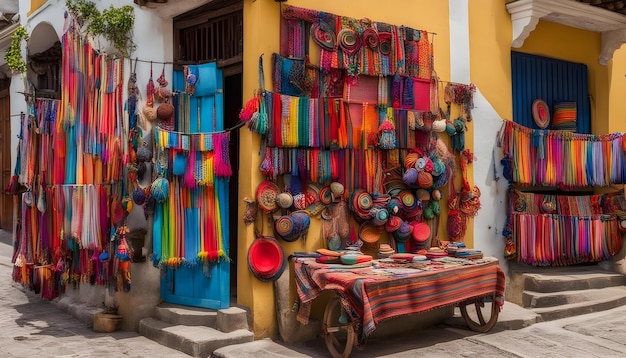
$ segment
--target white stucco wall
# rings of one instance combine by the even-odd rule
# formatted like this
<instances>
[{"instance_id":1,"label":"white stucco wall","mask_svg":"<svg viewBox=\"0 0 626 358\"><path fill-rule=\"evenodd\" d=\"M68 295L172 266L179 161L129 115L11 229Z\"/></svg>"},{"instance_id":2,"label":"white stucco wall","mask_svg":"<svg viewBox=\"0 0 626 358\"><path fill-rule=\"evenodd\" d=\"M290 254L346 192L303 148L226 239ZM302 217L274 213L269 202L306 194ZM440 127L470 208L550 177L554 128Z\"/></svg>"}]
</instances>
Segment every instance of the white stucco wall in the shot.
<instances>
[{"instance_id":1,"label":"white stucco wall","mask_svg":"<svg viewBox=\"0 0 626 358\"><path fill-rule=\"evenodd\" d=\"M481 93L478 87L474 96L475 107L472 112L473 121L469 124L471 128L469 132L473 135L473 152L476 160L472 163L474 185L478 186L481 192L481 207L476 217L470 220L474 220L474 248L482 250L485 255L498 258L505 272L508 272L508 262L504 257L504 240L502 233L506 220L505 199L508 182L502 176L502 167L499 161L500 153L496 147L497 133L502 125L502 120L486 98ZM470 52L468 0L449 0L449 8L455 10L450 12L450 27L451 81L463 83L470 83ZM494 159L496 163L496 170L501 179L496 181L494 177Z\"/></svg>"}]
</instances>

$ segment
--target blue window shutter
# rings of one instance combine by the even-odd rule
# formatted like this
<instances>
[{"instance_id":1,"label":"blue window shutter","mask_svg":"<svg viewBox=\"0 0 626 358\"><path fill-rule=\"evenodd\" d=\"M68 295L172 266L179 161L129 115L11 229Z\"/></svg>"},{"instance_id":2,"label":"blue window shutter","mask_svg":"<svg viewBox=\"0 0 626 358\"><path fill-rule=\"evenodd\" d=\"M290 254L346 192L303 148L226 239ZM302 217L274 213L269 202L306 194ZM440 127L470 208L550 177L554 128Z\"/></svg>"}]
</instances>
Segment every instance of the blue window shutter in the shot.
<instances>
[{"instance_id":1,"label":"blue window shutter","mask_svg":"<svg viewBox=\"0 0 626 358\"><path fill-rule=\"evenodd\" d=\"M550 115L552 116L555 103L563 102L576 102L577 112L576 132L589 134L591 126L590 106L588 92L588 74L586 65L551 58L511 51L512 88L513 98L513 121L525 127L538 129L532 118L532 104L535 99L543 99L550 109Z\"/></svg>"}]
</instances>

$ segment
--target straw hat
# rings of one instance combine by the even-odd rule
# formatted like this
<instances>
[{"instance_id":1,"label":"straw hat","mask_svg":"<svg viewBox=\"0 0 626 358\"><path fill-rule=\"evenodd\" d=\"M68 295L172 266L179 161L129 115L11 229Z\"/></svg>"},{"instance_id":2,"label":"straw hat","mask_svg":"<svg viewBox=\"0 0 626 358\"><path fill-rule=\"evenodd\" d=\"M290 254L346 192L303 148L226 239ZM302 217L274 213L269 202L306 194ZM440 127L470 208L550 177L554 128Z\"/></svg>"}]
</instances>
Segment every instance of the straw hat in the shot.
<instances>
[{"instance_id":1,"label":"straw hat","mask_svg":"<svg viewBox=\"0 0 626 358\"><path fill-rule=\"evenodd\" d=\"M258 185L256 196L259 206L261 209L268 213L274 211L277 207L276 198L279 193L279 187L273 182L267 180Z\"/></svg>"},{"instance_id":2,"label":"straw hat","mask_svg":"<svg viewBox=\"0 0 626 358\"><path fill-rule=\"evenodd\" d=\"M550 120L550 111L547 105L544 101L540 99L536 99L532 104L532 115L535 123L540 129L544 129L548 127Z\"/></svg>"},{"instance_id":3,"label":"straw hat","mask_svg":"<svg viewBox=\"0 0 626 358\"><path fill-rule=\"evenodd\" d=\"M278 206L284 209L286 209L292 206L293 202L293 197L290 193L286 192L282 192L276 196L276 202Z\"/></svg>"},{"instance_id":4,"label":"straw hat","mask_svg":"<svg viewBox=\"0 0 626 358\"><path fill-rule=\"evenodd\" d=\"M339 199L344 193L345 189L344 185L339 182L333 182L330 184L330 188L333 195L335 199Z\"/></svg>"},{"instance_id":5,"label":"straw hat","mask_svg":"<svg viewBox=\"0 0 626 358\"><path fill-rule=\"evenodd\" d=\"M285 253L277 240L271 237L261 237L254 240L248 251L248 266L253 275L258 279L265 282L269 282L277 280L285 269Z\"/></svg>"}]
</instances>

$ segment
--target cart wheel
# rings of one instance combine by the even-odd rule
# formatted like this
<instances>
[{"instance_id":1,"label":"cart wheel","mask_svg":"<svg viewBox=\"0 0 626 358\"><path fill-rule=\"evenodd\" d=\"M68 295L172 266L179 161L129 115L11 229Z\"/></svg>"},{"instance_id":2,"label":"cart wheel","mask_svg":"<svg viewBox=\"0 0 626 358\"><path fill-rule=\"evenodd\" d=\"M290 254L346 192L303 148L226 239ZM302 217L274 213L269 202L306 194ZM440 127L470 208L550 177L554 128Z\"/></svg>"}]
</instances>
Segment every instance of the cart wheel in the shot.
<instances>
[{"instance_id":1,"label":"cart wheel","mask_svg":"<svg viewBox=\"0 0 626 358\"><path fill-rule=\"evenodd\" d=\"M485 307L485 298L478 298L475 302L463 303L459 304L461 314L469 328L474 331L483 333L487 332L493 328L497 322L499 311L498 305L493 298L487 305L489 308ZM483 310L491 310L490 315L486 321L483 315ZM471 307L472 303L473 303L474 308ZM469 311L468 306L470 306Z\"/></svg>"},{"instance_id":2,"label":"cart wheel","mask_svg":"<svg viewBox=\"0 0 626 358\"><path fill-rule=\"evenodd\" d=\"M353 346L355 342L355 334L353 326L350 322L342 323L343 319L339 320L342 314L342 306L339 298L335 296L336 297L331 298L325 309L322 326L325 337L326 345L333 358L344 358L349 357Z\"/></svg>"}]
</instances>

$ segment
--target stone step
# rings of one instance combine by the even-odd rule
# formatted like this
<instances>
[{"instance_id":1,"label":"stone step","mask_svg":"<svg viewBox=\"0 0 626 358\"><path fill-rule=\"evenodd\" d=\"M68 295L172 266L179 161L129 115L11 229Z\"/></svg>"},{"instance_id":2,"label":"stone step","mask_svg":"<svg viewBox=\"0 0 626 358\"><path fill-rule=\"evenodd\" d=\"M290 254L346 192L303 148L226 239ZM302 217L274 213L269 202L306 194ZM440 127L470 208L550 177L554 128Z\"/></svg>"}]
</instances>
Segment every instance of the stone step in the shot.
<instances>
[{"instance_id":1,"label":"stone step","mask_svg":"<svg viewBox=\"0 0 626 358\"><path fill-rule=\"evenodd\" d=\"M611 309L626 304L626 293L623 291L607 293L605 297L589 301L572 303L551 307L536 308L530 309L539 315L543 321L548 321L585 314Z\"/></svg>"},{"instance_id":2,"label":"stone step","mask_svg":"<svg viewBox=\"0 0 626 358\"><path fill-rule=\"evenodd\" d=\"M212 327L224 332L229 332L240 329L249 329L248 318L247 312L243 309L238 307L230 307L226 309L215 310L164 303L156 307L155 314L155 318L173 325L202 326Z\"/></svg>"},{"instance_id":3,"label":"stone step","mask_svg":"<svg viewBox=\"0 0 626 358\"><path fill-rule=\"evenodd\" d=\"M545 292L523 291L523 307L530 308L543 308L597 300L615 296L626 296L626 286L613 286L609 287L596 289L579 290L556 292Z\"/></svg>"},{"instance_id":4,"label":"stone step","mask_svg":"<svg viewBox=\"0 0 626 358\"><path fill-rule=\"evenodd\" d=\"M626 276L622 274L610 272L595 269L593 270L556 270L553 272L531 273L523 273L524 279L524 291L543 292L541 293L595 289L609 287L626 285Z\"/></svg>"},{"instance_id":5,"label":"stone step","mask_svg":"<svg viewBox=\"0 0 626 358\"><path fill-rule=\"evenodd\" d=\"M217 316L217 311L208 309L163 303L155 308L155 318L170 324L175 325L202 326L215 327L215 324Z\"/></svg>"},{"instance_id":6,"label":"stone step","mask_svg":"<svg viewBox=\"0 0 626 358\"><path fill-rule=\"evenodd\" d=\"M245 329L239 329L229 332L224 332L210 327L202 326L175 325L153 318L145 318L140 321L138 330L140 334L165 346L178 350L194 357L208 357L218 348L236 344L252 342L254 339L253 333Z\"/></svg>"}]
</instances>

